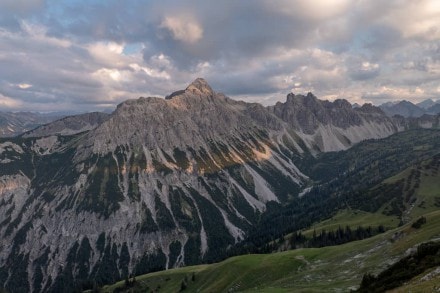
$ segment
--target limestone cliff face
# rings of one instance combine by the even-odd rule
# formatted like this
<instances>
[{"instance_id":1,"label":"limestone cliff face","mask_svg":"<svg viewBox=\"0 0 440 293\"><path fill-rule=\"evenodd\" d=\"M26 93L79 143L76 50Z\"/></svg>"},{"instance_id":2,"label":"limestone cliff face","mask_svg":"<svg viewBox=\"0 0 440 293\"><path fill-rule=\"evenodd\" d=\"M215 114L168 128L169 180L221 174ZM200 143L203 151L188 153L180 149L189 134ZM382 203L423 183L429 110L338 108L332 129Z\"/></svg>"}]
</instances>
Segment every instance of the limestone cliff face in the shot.
<instances>
[{"instance_id":1,"label":"limestone cliff face","mask_svg":"<svg viewBox=\"0 0 440 293\"><path fill-rule=\"evenodd\" d=\"M96 117L77 127L74 118L43 127L26 136L0 141L0 258L0 285L13 292L34 291L60 292L92 279L102 283L110 283L127 275L215 260L231 246L243 239L269 202L285 202L298 195L308 178L293 163L304 154L344 149L363 139L384 137L397 131L395 124L372 105L353 110L348 102L339 100L332 103L318 100L313 95L301 96L289 95L286 102L267 108L260 105L236 101L216 92L202 79L198 79L184 89L164 98L142 98L124 102L108 117ZM35 137L39 132L44 137Z\"/></svg>"},{"instance_id":2,"label":"limestone cliff face","mask_svg":"<svg viewBox=\"0 0 440 293\"><path fill-rule=\"evenodd\" d=\"M120 145L144 145L148 148L170 148L188 146L195 148L206 145L208 140L215 140L228 139L247 133L251 133L259 128L262 130L269 131L260 120L265 118L255 119L248 114L252 105L230 99L222 94L214 93L207 83L203 79L198 79L181 92L168 99L156 98L143 98L127 101L119 105L108 121L99 126L96 130L89 134L89 140L93 147L93 153L105 153L113 150ZM263 108L264 117L275 118Z\"/></svg>"}]
</instances>

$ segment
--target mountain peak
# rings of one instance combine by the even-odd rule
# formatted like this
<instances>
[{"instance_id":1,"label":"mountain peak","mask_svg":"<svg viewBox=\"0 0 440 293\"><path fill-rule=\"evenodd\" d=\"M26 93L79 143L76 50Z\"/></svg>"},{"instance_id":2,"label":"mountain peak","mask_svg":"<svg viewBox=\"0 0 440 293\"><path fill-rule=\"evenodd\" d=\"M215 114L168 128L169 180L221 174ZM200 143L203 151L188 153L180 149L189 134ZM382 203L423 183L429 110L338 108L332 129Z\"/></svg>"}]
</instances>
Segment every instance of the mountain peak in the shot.
<instances>
[{"instance_id":1,"label":"mountain peak","mask_svg":"<svg viewBox=\"0 0 440 293\"><path fill-rule=\"evenodd\" d=\"M185 90L185 92L190 92L194 94L203 95L213 95L214 93L212 89L204 78L198 78L192 82Z\"/></svg>"},{"instance_id":2,"label":"mountain peak","mask_svg":"<svg viewBox=\"0 0 440 293\"><path fill-rule=\"evenodd\" d=\"M423 101L416 104L417 106L426 110L431 107L438 103L439 103L439 101L435 101L432 99L427 99Z\"/></svg>"}]
</instances>

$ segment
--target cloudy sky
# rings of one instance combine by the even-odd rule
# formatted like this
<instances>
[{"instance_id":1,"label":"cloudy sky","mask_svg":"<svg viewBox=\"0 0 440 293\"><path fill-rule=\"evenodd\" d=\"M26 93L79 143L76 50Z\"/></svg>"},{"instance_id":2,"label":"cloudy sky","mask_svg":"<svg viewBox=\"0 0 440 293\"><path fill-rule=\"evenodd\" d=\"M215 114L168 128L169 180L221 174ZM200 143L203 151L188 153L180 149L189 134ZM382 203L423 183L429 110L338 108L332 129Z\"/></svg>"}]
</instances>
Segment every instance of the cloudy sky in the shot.
<instances>
[{"instance_id":1,"label":"cloudy sky","mask_svg":"<svg viewBox=\"0 0 440 293\"><path fill-rule=\"evenodd\" d=\"M152 1L128 0L0 0L0 110L69 111L87 111L111 108L124 100L141 96L164 96L176 90L181 89L197 77L204 77L215 90L234 98L261 102L267 105L284 100L287 92L306 93L310 91L322 99L346 98L351 102L379 104L386 101L406 99L415 102L428 98L440 99L440 0L247 0L199 1L165 0Z\"/></svg>"}]
</instances>

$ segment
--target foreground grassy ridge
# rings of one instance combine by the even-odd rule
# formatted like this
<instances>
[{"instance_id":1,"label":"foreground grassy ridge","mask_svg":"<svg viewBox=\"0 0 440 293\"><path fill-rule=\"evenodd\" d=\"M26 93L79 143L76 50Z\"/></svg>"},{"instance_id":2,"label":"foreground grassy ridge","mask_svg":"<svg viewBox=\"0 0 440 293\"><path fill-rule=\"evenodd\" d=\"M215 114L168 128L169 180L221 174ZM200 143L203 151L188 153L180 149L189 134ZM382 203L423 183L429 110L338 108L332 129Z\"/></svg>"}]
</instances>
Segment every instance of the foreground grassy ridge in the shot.
<instances>
[{"instance_id":1,"label":"foreground grassy ridge","mask_svg":"<svg viewBox=\"0 0 440 293\"><path fill-rule=\"evenodd\" d=\"M226 292L230 291L251 292L290 292L294 291L319 292L327 292L337 290L347 291L358 286L364 273L370 272L376 274L401 257L409 249L420 243L440 237L440 211L435 211L425 215L427 223L417 230L412 228L410 223L406 225L365 240L348 243L343 245L316 249L301 249L265 255L247 255L235 257L216 264L187 267L144 275L136 278L139 292L144 292L148 289L163 292L179 292L183 279L187 278L187 289L183 292ZM122 287L124 282L120 282L104 288L104 292L111 292L118 287ZM195 281L191 280L193 273Z\"/></svg>"},{"instance_id":2,"label":"foreground grassy ridge","mask_svg":"<svg viewBox=\"0 0 440 293\"><path fill-rule=\"evenodd\" d=\"M405 256L388 268L376 276L369 274L365 275L360 285L359 292L366 293L379 293L403 286L419 275L437 268L440 266L440 241L431 241L420 244L411 255ZM426 281L430 280L433 275L440 273L440 271L435 270L435 271L429 273L419 280Z\"/></svg>"}]
</instances>

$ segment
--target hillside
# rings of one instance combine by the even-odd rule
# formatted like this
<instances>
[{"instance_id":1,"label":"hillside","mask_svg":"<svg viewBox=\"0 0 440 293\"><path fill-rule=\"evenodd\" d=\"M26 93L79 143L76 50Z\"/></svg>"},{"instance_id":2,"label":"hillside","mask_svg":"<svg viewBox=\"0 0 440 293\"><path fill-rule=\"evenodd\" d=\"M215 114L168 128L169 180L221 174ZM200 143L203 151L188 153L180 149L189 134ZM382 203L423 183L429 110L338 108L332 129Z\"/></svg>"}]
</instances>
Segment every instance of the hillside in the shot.
<instances>
[{"instance_id":1,"label":"hillside","mask_svg":"<svg viewBox=\"0 0 440 293\"><path fill-rule=\"evenodd\" d=\"M306 290L310 292L326 292L330 290L338 290L347 291L358 287L364 274L378 274L414 249L418 244L432 240L438 240L440 236L440 213L438 209L440 197L440 157L437 155L430 159L416 163L396 175L386 179L380 185L406 183L402 199L411 198L411 204L404 200L406 224L397 228L399 220L395 215L386 215L389 203L385 203L378 211L374 213L357 210L342 210L331 218L314 224L312 230L320 231L324 229L328 231L336 230L338 227L347 225L352 227L384 224L389 230L382 234L370 238L341 245L318 248L299 249L269 254L247 255L230 258L220 263L169 270L136 277L136 290L159 290L159 292L176 292L180 290L183 281L187 286L186 292L236 292L251 292L257 290L261 292L286 292ZM438 275L430 269L423 270L410 282L402 288L432 288ZM103 292L112 292L118 287L124 286L124 281L104 288ZM423 215L427 222L417 229L411 226ZM310 238L311 229L302 233ZM289 241L289 234L285 239Z\"/></svg>"},{"instance_id":2,"label":"hillside","mask_svg":"<svg viewBox=\"0 0 440 293\"><path fill-rule=\"evenodd\" d=\"M426 215L427 223L419 229L411 228L410 224L392 230L369 239L353 242L338 246L327 247L316 249L300 249L271 254L255 255L246 255L231 258L220 263L175 269L136 277L135 287L141 292L148 290L157 290L161 292L178 292L186 278L187 289L183 292L249 292L286 292L299 291L316 292L341 291L345 292L358 287L365 273L378 273L396 261L410 249L423 242L440 237L440 232L438 228L440 224L440 210ZM120 282L115 285L104 287L102 292L113 292L118 287L123 287L124 282Z\"/></svg>"},{"instance_id":3,"label":"hillside","mask_svg":"<svg viewBox=\"0 0 440 293\"><path fill-rule=\"evenodd\" d=\"M305 188L302 196L294 199L285 205L275 206L262 216L258 224L249 234L248 238L238 245L240 253L256 252L268 242L293 232L310 227L315 223L335 216L342 211L349 210L348 219L353 211L360 210L359 215L379 213L381 219L390 227L397 226L404 215L404 198L402 198L402 183L387 184L383 181L425 160L439 159L435 156L440 153L440 130L412 130L393 135L385 139L365 141L346 151L325 153L317 157L310 157L306 160L298 161L298 166L306 174L310 176L309 188ZM379 218L375 215L369 219Z\"/></svg>"}]
</instances>

